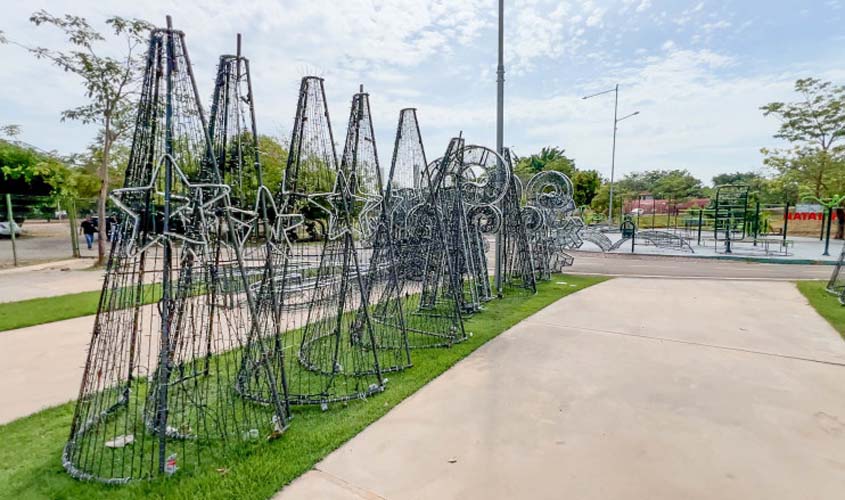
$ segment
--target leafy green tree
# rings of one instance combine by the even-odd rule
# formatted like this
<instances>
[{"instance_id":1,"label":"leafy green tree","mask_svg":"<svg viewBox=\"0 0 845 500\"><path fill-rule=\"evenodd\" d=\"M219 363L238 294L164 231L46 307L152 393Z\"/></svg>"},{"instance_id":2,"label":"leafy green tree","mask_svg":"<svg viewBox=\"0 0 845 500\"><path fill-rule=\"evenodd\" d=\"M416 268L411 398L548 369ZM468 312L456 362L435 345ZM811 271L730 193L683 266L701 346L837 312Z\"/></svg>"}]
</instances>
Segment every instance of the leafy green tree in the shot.
<instances>
[{"instance_id":1,"label":"leafy green tree","mask_svg":"<svg viewBox=\"0 0 845 500\"><path fill-rule=\"evenodd\" d=\"M598 172L594 170L587 170L585 171L577 171L572 178L574 194L573 195L575 203L579 206L590 205L599 190L601 183L601 178Z\"/></svg>"},{"instance_id":2,"label":"leafy green tree","mask_svg":"<svg viewBox=\"0 0 845 500\"><path fill-rule=\"evenodd\" d=\"M658 179L653 188L653 193L657 198L666 199L681 200L701 196L702 192L702 181L694 177L686 170L672 170L668 171L661 171L662 174Z\"/></svg>"},{"instance_id":3,"label":"leafy green tree","mask_svg":"<svg viewBox=\"0 0 845 500\"><path fill-rule=\"evenodd\" d=\"M797 191L795 196L790 197L788 191L791 186L783 183L783 179L779 178L770 179L756 172L736 172L716 175L712 179L714 189L719 186L726 185L744 185L749 187L750 199L764 203L782 203L788 200L794 203L796 201Z\"/></svg>"},{"instance_id":4,"label":"leafy green tree","mask_svg":"<svg viewBox=\"0 0 845 500\"><path fill-rule=\"evenodd\" d=\"M73 120L88 124L96 124L100 130L94 145L100 150L98 175L100 182L98 197L98 214L101 221L105 219L106 200L109 191L111 158L115 145L127 139L133 126L134 97L145 59L143 50L151 24L143 20L112 17L105 21L112 33L111 40L92 27L85 18L72 15L54 16L44 10L33 13L29 20L37 26L51 26L59 30L65 37L70 47L64 51L40 47L31 47L15 42L11 42L27 50L39 59L45 59L64 71L74 74L81 79L88 103L62 112L62 120ZM117 58L99 52L106 47L122 47L122 54ZM98 264L103 264L105 257L105 238L100 238L98 245ZM0 34L0 43L10 41Z\"/></svg>"},{"instance_id":5,"label":"leafy green tree","mask_svg":"<svg viewBox=\"0 0 845 500\"><path fill-rule=\"evenodd\" d=\"M575 175L576 169L574 160L565 156L564 149L556 147L543 147L540 152L519 160L515 168L515 173L521 178L526 179L541 171L557 171L563 173L571 178Z\"/></svg>"},{"instance_id":6,"label":"leafy green tree","mask_svg":"<svg viewBox=\"0 0 845 500\"><path fill-rule=\"evenodd\" d=\"M20 125L14 124L8 124L6 125L0 126L0 134L5 136L14 139L21 133L21 129Z\"/></svg>"},{"instance_id":7,"label":"leafy green tree","mask_svg":"<svg viewBox=\"0 0 845 500\"><path fill-rule=\"evenodd\" d=\"M62 196L68 194L68 179L71 175L71 171L58 159L40 152L15 144L0 140L0 192L4 193L33 195L40 196Z\"/></svg>"},{"instance_id":8,"label":"leafy green tree","mask_svg":"<svg viewBox=\"0 0 845 500\"><path fill-rule=\"evenodd\" d=\"M288 157L288 149L281 143L272 137L259 134L258 144L261 157L262 169L262 175L264 183L273 193L281 186Z\"/></svg>"},{"instance_id":9,"label":"leafy green tree","mask_svg":"<svg viewBox=\"0 0 845 500\"><path fill-rule=\"evenodd\" d=\"M633 198L643 194L649 194L658 199L672 199L679 200L701 196L703 192L703 186L701 181L693 176L686 170L674 169L676 170L655 170L630 173L624 176L614 187L615 195L619 193L620 198Z\"/></svg>"},{"instance_id":10,"label":"leafy green tree","mask_svg":"<svg viewBox=\"0 0 845 500\"><path fill-rule=\"evenodd\" d=\"M603 183L598 189L590 204L592 210L597 213L602 213L606 214L609 206L609 183ZM615 191L614 195L616 198L617 194Z\"/></svg>"},{"instance_id":11,"label":"leafy green tree","mask_svg":"<svg viewBox=\"0 0 845 500\"><path fill-rule=\"evenodd\" d=\"M762 149L765 164L772 168L789 182L798 184L803 196L823 197L841 193L845 183L843 168L845 157L845 86L835 86L831 83L812 78L796 80L794 90L801 96L800 100L792 103L774 102L761 107L764 115L779 118L781 125L775 137L790 142L790 149Z\"/></svg>"}]
</instances>

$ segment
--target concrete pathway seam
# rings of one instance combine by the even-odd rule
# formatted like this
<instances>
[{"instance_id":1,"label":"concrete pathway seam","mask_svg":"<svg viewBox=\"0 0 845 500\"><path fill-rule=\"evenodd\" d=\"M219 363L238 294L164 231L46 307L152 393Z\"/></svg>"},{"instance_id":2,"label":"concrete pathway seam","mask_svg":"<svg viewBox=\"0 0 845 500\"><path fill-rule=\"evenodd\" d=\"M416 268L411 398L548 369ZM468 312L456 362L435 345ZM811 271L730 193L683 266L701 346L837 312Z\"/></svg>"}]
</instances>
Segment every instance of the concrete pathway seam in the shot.
<instances>
[{"instance_id":1,"label":"concrete pathway seam","mask_svg":"<svg viewBox=\"0 0 845 500\"><path fill-rule=\"evenodd\" d=\"M596 333L639 338L641 339L663 341L702 347L746 353L778 358L800 361L823 364L832 366L845 367L845 363L841 362L829 361L784 354L721 345L675 339L671 338L600 329L590 328L582 326L575 327L538 321L531 321L526 324L531 325L550 327L556 329L579 330Z\"/></svg>"},{"instance_id":2,"label":"concrete pathway seam","mask_svg":"<svg viewBox=\"0 0 845 500\"><path fill-rule=\"evenodd\" d=\"M312 470L320 475L324 479L365 500L387 500L387 499L373 492L357 486L339 477L315 467Z\"/></svg>"},{"instance_id":3,"label":"concrete pathway seam","mask_svg":"<svg viewBox=\"0 0 845 500\"><path fill-rule=\"evenodd\" d=\"M753 281L776 282L813 281L825 281L820 278L778 278L756 277L735 277L713 276L683 276L661 275L642 275L622 273L607 273L583 272L567 270L565 274L572 275L598 276L619 278L617 277L647 279L682 280L700 280L723 281Z\"/></svg>"}]
</instances>

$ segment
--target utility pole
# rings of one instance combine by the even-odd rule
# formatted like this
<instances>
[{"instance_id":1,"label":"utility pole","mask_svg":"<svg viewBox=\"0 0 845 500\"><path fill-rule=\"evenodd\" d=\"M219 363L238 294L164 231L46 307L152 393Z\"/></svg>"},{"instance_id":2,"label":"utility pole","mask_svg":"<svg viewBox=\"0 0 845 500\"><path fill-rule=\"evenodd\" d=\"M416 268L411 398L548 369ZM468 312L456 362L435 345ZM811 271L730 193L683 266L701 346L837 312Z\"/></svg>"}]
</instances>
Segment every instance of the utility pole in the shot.
<instances>
[{"instance_id":1,"label":"utility pole","mask_svg":"<svg viewBox=\"0 0 845 500\"><path fill-rule=\"evenodd\" d=\"M614 88L603 91L598 93L583 97L582 100L590 99L594 97L612 92L615 94L614 105L613 135L612 146L612 155L610 180L609 197L608 222L612 224L613 210L614 187L616 139L618 127L618 123L628 118L638 115L639 111L627 115L618 119L619 85L617 83Z\"/></svg>"},{"instance_id":2,"label":"utility pole","mask_svg":"<svg viewBox=\"0 0 845 500\"><path fill-rule=\"evenodd\" d=\"M616 139L618 127L618 110L619 88L619 84L617 83L614 90L615 95L614 106L614 122L613 129L612 152L611 172L609 194L609 200L608 221L612 226L613 210L614 188L615 162Z\"/></svg>"},{"instance_id":3,"label":"utility pole","mask_svg":"<svg viewBox=\"0 0 845 500\"><path fill-rule=\"evenodd\" d=\"M497 78L497 120L496 149L499 155L503 155L504 152L503 141L504 85L504 68L503 55L504 33L504 0L499 0L498 5L498 55ZM503 243L502 232L504 228L503 226L496 235L495 249L494 283L497 295L501 296L502 292L502 277ZM504 169L504 164L499 166Z\"/></svg>"}]
</instances>

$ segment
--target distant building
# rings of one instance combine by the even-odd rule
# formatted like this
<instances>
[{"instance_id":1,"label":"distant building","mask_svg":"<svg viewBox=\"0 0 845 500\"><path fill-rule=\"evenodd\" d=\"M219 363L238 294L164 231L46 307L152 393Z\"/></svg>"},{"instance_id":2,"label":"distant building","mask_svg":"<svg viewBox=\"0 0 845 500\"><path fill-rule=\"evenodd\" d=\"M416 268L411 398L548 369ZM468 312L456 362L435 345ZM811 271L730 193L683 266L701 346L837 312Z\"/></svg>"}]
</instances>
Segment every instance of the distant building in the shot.
<instances>
[{"instance_id":1,"label":"distant building","mask_svg":"<svg viewBox=\"0 0 845 500\"><path fill-rule=\"evenodd\" d=\"M710 204L710 198L695 198L683 201L679 201L660 199L655 199L649 194L644 194L640 199L636 199L625 201L624 206L625 213L632 213L641 215L652 214L676 214L684 210L704 208Z\"/></svg>"}]
</instances>

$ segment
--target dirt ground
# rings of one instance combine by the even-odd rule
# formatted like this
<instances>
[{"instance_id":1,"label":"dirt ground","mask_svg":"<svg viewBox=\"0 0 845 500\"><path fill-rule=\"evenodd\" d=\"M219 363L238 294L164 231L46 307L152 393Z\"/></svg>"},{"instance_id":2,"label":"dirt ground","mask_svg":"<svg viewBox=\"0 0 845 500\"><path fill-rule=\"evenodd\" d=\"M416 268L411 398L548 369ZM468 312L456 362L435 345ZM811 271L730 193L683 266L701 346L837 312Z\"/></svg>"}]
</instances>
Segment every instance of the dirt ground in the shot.
<instances>
[{"instance_id":1,"label":"dirt ground","mask_svg":"<svg viewBox=\"0 0 845 500\"><path fill-rule=\"evenodd\" d=\"M18 261L18 265L27 265L73 258L69 222L65 220L48 222L44 221L28 221L22 225L23 234L15 238ZM0 268L13 267L13 256L11 239L3 236L0 240ZM96 245L89 251L85 244L84 237L80 234L80 248L82 257L94 258L96 254Z\"/></svg>"}]
</instances>

